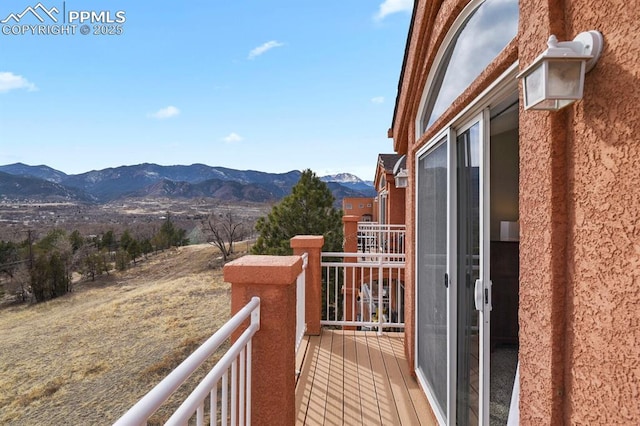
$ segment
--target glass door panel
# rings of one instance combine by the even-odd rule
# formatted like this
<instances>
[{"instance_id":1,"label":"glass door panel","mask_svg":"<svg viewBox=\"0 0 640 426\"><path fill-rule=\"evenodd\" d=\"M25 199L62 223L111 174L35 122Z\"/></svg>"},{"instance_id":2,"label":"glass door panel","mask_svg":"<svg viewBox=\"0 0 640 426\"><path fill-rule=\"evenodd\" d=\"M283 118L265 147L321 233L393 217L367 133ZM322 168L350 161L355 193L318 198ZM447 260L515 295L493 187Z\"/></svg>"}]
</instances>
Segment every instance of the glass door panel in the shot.
<instances>
[{"instance_id":1,"label":"glass door panel","mask_svg":"<svg viewBox=\"0 0 640 426\"><path fill-rule=\"evenodd\" d=\"M447 304L447 274L448 178L449 173L446 138L443 138L434 148L418 159L417 204L418 233L417 244L417 313L416 336L417 366L418 374L426 385L434 410L443 421L447 420L448 388L448 377L449 367L448 363L447 324L448 313Z\"/></svg>"},{"instance_id":2,"label":"glass door panel","mask_svg":"<svg viewBox=\"0 0 640 426\"><path fill-rule=\"evenodd\" d=\"M457 353L456 396L456 419L458 425L477 425L479 413L480 347L480 324L479 311L475 309L474 295L475 283L480 277L480 146L480 123L477 122L466 130L458 133L456 140L457 220L456 228L457 232Z\"/></svg>"}]
</instances>

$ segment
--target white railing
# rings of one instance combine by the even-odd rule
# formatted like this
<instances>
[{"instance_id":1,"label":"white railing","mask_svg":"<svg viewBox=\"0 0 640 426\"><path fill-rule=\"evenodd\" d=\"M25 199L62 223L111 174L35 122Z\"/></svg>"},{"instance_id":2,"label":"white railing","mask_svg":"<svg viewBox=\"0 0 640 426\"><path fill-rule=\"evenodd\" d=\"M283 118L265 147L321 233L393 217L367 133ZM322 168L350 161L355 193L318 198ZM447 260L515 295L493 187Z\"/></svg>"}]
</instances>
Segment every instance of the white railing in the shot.
<instances>
[{"instance_id":1,"label":"white railing","mask_svg":"<svg viewBox=\"0 0 640 426\"><path fill-rule=\"evenodd\" d=\"M358 251L365 253L405 253L406 226L397 224L381 224L373 222L358 222Z\"/></svg>"},{"instance_id":2,"label":"white railing","mask_svg":"<svg viewBox=\"0 0 640 426\"><path fill-rule=\"evenodd\" d=\"M305 253L301 256L303 261L303 266L302 271L297 278L296 289L296 295L297 299L296 306L296 336L295 351L297 353L305 333L307 329L305 305L306 299L305 291L306 283L306 271L308 263L308 253Z\"/></svg>"},{"instance_id":3,"label":"white railing","mask_svg":"<svg viewBox=\"0 0 640 426\"><path fill-rule=\"evenodd\" d=\"M206 415L210 416L210 424L218 424L218 405L220 408L222 425L230 420L231 424L251 424L251 347L252 337L260 329L260 299L254 296L250 302L235 315L201 346L118 420L114 425L125 426L146 424L147 420L185 381L199 367L249 318L250 324L165 424L172 425L187 424L195 413L197 425L204 425ZM217 391L221 380L220 395ZM204 413L207 406L210 411ZM231 370L231 379L228 377Z\"/></svg>"},{"instance_id":4,"label":"white railing","mask_svg":"<svg viewBox=\"0 0 640 426\"><path fill-rule=\"evenodd\" d=\"M404 328L404 285L405 255L401 253L388 254L384 253L351 253L323 253L321 263L325 305L321 324L335 326L352 326L368 330L374 329L381 331L386 328Z\"/></svg>"}]
</instances>

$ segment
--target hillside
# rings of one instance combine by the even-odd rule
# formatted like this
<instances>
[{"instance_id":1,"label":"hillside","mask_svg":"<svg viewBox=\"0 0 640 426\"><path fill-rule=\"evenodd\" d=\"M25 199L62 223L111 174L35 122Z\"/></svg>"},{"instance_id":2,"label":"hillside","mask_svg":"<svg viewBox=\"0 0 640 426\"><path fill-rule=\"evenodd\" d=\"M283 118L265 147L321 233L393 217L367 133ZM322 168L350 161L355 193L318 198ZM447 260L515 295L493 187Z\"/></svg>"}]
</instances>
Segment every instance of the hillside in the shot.
<instances>
[{"instance_id":1,"label":"hillside","mask_svg":"<svg viewBox=\"0 0 640 426\"><path fill-rule=\"evenodd\" d=\"M88 282L76 285L74 293L40 305L3 307L0 313L0 425L38 424L81 424L104 425L111 424L193 350L220 327L230 316L230 287L222 280L222 271L211 267L217 254L210 244L184 247L161 253L124 273L112 274L94 283Z\"/></svg>"},{"instance_id":2,"label":"hillside","mask_svg":"<svg viewBox=\"0 0 640 426\"><path fill-rule=\"evenodd\" d=\"M45 201L54 196L59 200L104 203L116 200L165 197L176 199L210 198L226 202L275 202L289 194L301 175L301 171L295 170L284 173L271 173L249 170L236 170L223 167L214 167L201 164L166 166L147 163L92 171L75 175L68 175L44 165L34 166L17 163L0 166L0 193L5 201ZM329 184L336 199L336 206L340 206L343 197L374 196L375 191L369 182L365 182L352 174L343 173L320 178Z\"/></svg>"},{"instance_id":3,"label":"hillside","mask_svg":"<svg viewBox=\"0 0 640 426\"><path fill-rule=\"evenodd\" d=\"M0 171L0 201L7 199L14 199L23 200L30 199L35 197L42 201L51 202L66 201L71 200L83 202L88 202L93 201L93 198L80 190L51 181L27 175L16 175Z\"/></svg>"}]
</instances>

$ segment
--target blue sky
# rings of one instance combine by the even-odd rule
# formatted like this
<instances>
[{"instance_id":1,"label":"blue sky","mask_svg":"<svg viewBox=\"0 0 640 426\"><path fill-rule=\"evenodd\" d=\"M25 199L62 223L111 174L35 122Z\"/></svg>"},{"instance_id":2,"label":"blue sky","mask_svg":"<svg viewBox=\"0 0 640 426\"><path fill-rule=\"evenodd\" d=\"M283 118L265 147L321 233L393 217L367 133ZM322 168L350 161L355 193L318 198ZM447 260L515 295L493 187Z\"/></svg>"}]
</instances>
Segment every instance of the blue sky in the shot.
<instances>
[{"instance_id":1,"label":"blue sky","mask_svg":"<svg viewBox=\"0 0 640 426\"><path fill-rule=\"evenodd\" d=\"M38 0L4 1L0 5L0 39L0 164L19 162L34 165L45 164L69 174L146 162L165 165L201 163L232 168L277 172L310 168L320 175L347 171L367 180L372 179L378 152L392 152L392 141L385 136L391 122L413 0L248 1L244 0L168 2L61 0L42 0L38 9ZM49 32L66 25L75 25L75 35L33 34L30 26L44 25ZM30 6L40 12L42 23L30 12L20 16ZM89 35L80 34L81 25L88 25ZM85 22L78 21L81 11L88 12ZM123 34L94 35L102 30ZM58 23L43 14L43 9L49 11ZM127 20L117 24L118 16Z\"/></svg>"}]
</instances>

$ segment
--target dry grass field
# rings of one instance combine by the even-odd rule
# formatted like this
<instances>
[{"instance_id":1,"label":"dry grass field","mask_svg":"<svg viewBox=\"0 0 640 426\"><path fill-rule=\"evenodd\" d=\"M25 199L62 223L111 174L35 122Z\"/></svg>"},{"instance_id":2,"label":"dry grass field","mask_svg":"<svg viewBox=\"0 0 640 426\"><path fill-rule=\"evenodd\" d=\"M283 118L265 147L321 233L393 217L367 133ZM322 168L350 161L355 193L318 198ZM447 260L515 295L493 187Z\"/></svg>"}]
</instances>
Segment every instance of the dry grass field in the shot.
<instances>
[{"instance_id":1,"label":"dry grass field","mask_svg":"<svg viewBox=\"0 0 640 426\"><path fill-rule=\"evenodd\" d=\"M5 307L0 309L0 425L110 425L230 317L230 286L223 282L221 268L213 268L212 261L216 255L215 248L206 244L175 249L158 254L123 273L114 273L98 281L78 284L72 294L46 303ZM153 423L167 415L165 410L158 413Z\"/></svg>"}]
</instances>

